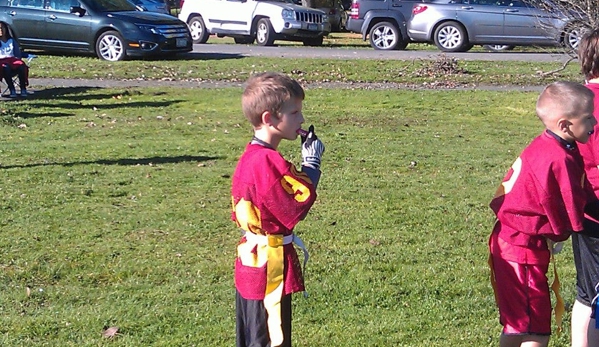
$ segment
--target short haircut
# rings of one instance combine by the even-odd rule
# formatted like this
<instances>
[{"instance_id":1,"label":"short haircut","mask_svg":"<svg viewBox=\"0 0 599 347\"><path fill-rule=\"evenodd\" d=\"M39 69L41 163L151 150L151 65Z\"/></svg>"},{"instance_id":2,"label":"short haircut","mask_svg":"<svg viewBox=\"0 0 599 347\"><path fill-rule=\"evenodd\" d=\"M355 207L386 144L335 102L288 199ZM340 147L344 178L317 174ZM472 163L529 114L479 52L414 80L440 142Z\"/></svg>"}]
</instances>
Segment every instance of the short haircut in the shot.
<instances>
[{"instance_id":1,"label":"short haircut","mask_svg":"<svg viewBox=\"0 0 599 347\"><path fill-rule=\"evenodd\" d=\"M562 81L558 81L547 86L540 95L537 101L536 108L537 116L544 122L561 118L572 119L581 116L580 111L589 105L593 106L594 97L594 93L582 84L578 83Z\"/></svg>"},{"instance_id":2,"label":"short haircut","mask_svg":"<svg viewBox=\"0 0 599 347\"><path fill-rule=\"evenodd\" d=\"M587 81L599 77L599 29L595 29L586 33L580 41L578 51L578 56L581 66L581 71Z\"/></svg>"},{"instance_id":3,"label":"short haircut","mask_svg":"<svg viewBox=\"0 0 599 347\"><path fill-rule=\"evenodd\" d=\"M292 98L303 100L305 97L305 91L297 81L284 74L272 72L264 72L252 76L248 79L247 84L242 96L242 109L244 115L255 128L262 126L262 115L265 111L269 111L274 117L277 117L283 105Z\"/></svg>"}]
</instances>

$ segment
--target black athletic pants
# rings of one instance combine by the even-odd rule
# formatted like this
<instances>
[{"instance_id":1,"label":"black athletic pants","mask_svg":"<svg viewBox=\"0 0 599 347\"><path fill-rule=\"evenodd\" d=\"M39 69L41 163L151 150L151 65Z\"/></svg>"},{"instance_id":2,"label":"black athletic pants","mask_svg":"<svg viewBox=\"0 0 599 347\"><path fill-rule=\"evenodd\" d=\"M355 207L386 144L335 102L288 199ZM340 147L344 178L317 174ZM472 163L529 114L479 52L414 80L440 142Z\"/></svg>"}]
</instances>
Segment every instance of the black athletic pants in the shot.
<instances>
[{"instance_id":1,"label":"black athletic pants","mask_svg":"<svg viewBox=\"0 0 599 347\"><path fill-rule=\"evenodd\" d=\"M244 299L236 290L236 347L276 347L271 345L268 332L267 321L268 316L262 300L250 300ZM281 317L284 340L281 347L291 347L291 328L292 316L291 295L284 295L281 301Z\"/></svg>"}]
</instances>

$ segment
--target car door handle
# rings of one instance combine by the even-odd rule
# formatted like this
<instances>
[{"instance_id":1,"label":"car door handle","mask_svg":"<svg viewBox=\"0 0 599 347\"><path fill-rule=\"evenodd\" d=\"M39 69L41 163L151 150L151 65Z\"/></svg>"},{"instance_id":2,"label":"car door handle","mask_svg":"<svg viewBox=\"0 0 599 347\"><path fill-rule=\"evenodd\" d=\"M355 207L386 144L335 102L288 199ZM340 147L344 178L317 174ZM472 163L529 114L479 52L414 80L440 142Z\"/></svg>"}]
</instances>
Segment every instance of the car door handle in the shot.
<instances>
[{"instance_id":1,"label":"car door handle","mask_svg":"<svg viewBox=\"0 0 599 347\"><path fill-rule=\"evenodd\" d=\"M11 16L15 16L16 15L16 11L10 11L9 14Z\"/></svg>"},{"instance_id":2,"label":"car door handle","mask_svg":"<svg viewBox=\"0 0 599 347\"><path fill-rule=\"evenodd\" d=\"M400 4L394 3L393 2L392 7L402 7L402 5Z\"/></svg>"},{"instance_id":3,"label":"car door handle","mask_svg":"<svg viewBox=\"0 0 599 347\"><path fill-rule=\"evenodd\" d=\"M54 15L50 15L48 18L51 20L55 20L58 18Z\"/></svg>"},{"instance_id":4,"label":"car door handle","mask_svg":"<svg viewBox=\"0 0 599 347\"><path fill-rule=\"evenodd\" d=\"M471 6L462 6L461 8L465 10L470 10L474 8Z\"/></svg>"},{"instance_id":5,"label":"car door handle","mask_svg":"<svg viewBox=\"0 0 599 347\"><path fill-rule=\"evenodd\" d=\"M514 13L519 12L519 10L515 9L506 9L505 12Z\"/></svg>"}]
</instances>

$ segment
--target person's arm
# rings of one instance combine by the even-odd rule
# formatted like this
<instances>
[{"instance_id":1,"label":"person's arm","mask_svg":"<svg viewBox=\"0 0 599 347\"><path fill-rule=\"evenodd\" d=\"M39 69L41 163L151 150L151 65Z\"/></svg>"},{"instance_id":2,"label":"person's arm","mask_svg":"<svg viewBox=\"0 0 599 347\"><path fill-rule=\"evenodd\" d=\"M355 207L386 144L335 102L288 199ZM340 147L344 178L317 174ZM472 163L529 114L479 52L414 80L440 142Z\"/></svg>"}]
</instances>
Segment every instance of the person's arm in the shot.
<instances>
[{"instance_id":1,"label":"person's arm","mask_svg":"<svg viewBox=\"0 0 599 347\"><path fill-rule=\"evenodd\" d=\"M22 54L17 40L13 38L11 38L13 42L13 56L19 59L22 59Z\"/></svg>"}]
</instances>

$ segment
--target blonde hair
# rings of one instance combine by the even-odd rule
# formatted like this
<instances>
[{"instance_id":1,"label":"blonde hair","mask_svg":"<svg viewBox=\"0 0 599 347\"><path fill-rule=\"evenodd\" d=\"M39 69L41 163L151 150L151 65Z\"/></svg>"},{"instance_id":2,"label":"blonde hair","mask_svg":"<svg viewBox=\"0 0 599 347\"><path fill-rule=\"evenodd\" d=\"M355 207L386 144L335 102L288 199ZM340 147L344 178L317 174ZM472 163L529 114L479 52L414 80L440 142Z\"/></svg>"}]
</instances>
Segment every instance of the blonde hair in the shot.
<instances>
[{"instance_id":1,"label":"blonde hair","mask_svg":"<svg viewBox=\"0 0 599 347\"><path fill-rule=\"evenodd\" d=\"M273 117L278 117L279 112L284 104L292 98L303 100L305 97L305 91L297 81L284 74L272 72L266 72L252 75L248 80L242 96L242 109L244 115L255 128L259 127L262 123L262 114L266 111L270 112Z\"/></svg>"},{"instance_id":2,"label":"blonde hair","mask_svg":"<svg viewBox=\"0 0 599 347\"><path fill-rule=\"evenodd\" d=\"M593 105L594 95L592 91L579 83L559 81L546 86L538 98L536 106L536 111L538 116L545 125L547 121L552 121L561 118L571 119L579 117L581 109L586 106Z\"/></svg>"}]
</instances>

